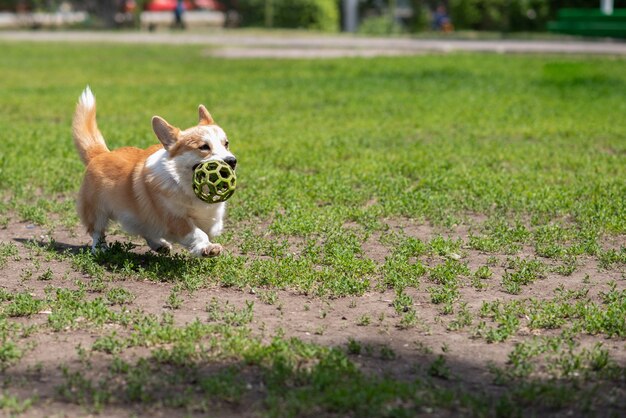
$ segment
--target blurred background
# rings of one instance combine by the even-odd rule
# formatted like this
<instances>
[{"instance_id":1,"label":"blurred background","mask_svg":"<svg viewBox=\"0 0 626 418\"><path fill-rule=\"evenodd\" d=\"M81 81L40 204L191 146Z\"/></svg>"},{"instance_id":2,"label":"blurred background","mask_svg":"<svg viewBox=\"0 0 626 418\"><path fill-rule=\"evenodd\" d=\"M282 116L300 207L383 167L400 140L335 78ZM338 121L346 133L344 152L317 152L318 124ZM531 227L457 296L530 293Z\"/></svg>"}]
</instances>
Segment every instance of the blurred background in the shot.
<instances>
[{"instance_id":1,"label":"blurred background","mask_svg":"<svg viewBox=\"0 0 626 418\"><path fill-rule=\"evenodd\" d=\"M269 28L293 28L326 32L354 32L372 35L438 33L486 32L505 33L543 33L549 31L591 36L626 37L626 0L359 0L103 0L0 0L0 29L76 28L81 29L115 28L144 30L218 28L256 27Z\"/></svg>"}]
</instances>

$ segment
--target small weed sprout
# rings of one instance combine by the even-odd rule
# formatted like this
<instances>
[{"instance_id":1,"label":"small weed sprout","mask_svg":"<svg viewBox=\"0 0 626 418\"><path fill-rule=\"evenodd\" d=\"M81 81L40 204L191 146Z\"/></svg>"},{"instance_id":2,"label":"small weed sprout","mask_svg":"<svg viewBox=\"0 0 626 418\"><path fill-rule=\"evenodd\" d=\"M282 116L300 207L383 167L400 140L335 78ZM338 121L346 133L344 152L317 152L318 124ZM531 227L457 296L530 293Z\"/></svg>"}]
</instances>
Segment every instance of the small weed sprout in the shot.
<instances>
[{"instance_id":1,"label":"small weed sprout","mask_svg":"<svg viewBox=\"0 0 626 418\"><path fill-rule=\"evenodd\" d=\"M54 275L54 274L50 268L47 268L38 278L38 280L45 281L49 281L53 279Z\"/></svg>"},{"instance_id":2,"label":"small weed sprout","mask_svg":"<svg viewBox=\"0 0 626 418\"><path fill-rule=\"evenodd\" d=\"M362 346L359 342L352 338L349 338L348 341L347 346L347 350L349 354L356 355L360 355L362 350Z\"/></svg>"},{"instance_id":3,"label":"small weed sprout","mask_svg":"<svg viewBox=\"0 0 626 418\"><path fill-rule=\"evenodd\" d=\"M366 326L370 324L371 322L371 317L368 315L370 314L364 314L358 318L356 322L356 325L361 326Z\"/></svg>"},{"instance_id":4,"label":"small weed sprout","mask_svg":"<svg viewBox=\"0 0 626 418\"><path fill-rule=\"evenodd\" d=\"M183 301L183 300L180 296L178 291L176 289L172 289L166 301L166 305L168 308L176 310L181 308L182 307Z\"/></svg>"},{"instance_id":5,"label":"small weed sprout","mask_svg":"<svg viewBox=\"0 0 626 418\"><path fill-rule=\"evenodd\" d=\"M383 360L392 360L396 358L396 354L391 347L390 347L386 345L382 345L380 348L380 358Z\"/></svg>"},{"instance_id":6,"label":"small weed sprout","mask_svg":"<svg viewBox=\"0 0 626 418\"><path fill-rule=\"evenodd\" d=\"M438 355L436 359L429 366L427 371L430 376L439 378L449 380L451 376L450 370L443 355Z\"/></svg>"}]
</instances>

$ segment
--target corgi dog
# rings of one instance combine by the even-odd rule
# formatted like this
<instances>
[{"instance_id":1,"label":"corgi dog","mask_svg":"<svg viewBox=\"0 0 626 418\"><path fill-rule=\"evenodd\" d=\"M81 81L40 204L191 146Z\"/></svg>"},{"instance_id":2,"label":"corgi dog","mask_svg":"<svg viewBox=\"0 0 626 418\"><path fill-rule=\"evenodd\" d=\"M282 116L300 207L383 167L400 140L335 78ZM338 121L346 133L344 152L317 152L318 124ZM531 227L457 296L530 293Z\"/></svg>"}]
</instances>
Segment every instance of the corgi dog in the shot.
<instances>
[{"instance_id":1,"label":"corgi dog","mask_svg":"<svg viewBox=\"0 0 626 418\"><path fill-rule=\"evenodd\" d=\"M224 202L207 204L195 196L192 185L193 170L198 164L211 160L220 160L234 168L238 162L229 149L229 142L225 133L214 121L211 115L203 105L199 105L199 124L185 130L178 129L159 116L152 117L152 128L160 143L144 149L126 146L110 152L96 123L96 100L88 86L79 98L72 124L74 142L86 170L79 193L77 207L80 218L92 238L92 252L101 247L106 247L105 232L110 220L118 221L124 230L134 235L141 235L152 250L159 252L170 252L173 243L178 243L188 249L191 254L198 257L211 257L219 255L223 250L221 245L210 241L222 232L226 206Z\"/></svg>"}]
</instances>

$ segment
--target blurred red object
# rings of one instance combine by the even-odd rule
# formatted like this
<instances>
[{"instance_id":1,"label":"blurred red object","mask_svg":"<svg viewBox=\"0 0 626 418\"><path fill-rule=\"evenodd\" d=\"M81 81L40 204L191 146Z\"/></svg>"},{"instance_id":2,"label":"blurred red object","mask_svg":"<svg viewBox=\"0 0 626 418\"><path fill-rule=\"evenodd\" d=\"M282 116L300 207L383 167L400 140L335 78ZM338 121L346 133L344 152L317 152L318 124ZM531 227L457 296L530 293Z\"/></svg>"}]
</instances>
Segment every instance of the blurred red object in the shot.
<instances>
[{"instance_id":1,"label":"blurred red object","mask_svg":"<svg viewBox=\"0 0 626 418\"><path fill-rule=\"evenodd\" d=\"M224 7L221 3L216 0L196 0L192 3L194 3L196 7L200 9L217 10L222 10L225 8Z\"/></svg>"},{"instance_id":2,"label":"blurred red object","mask_svg":"<svg viewBox=\"0 0 626 418\"><path fill-rule=\"evenodd\" d=\"M216 0L196 0L194 1L184 0L185 10L201 9L216 10L222 10L224 6ZM144 10L151 11L172 11L175 9L177 2L176 0L154 0L147 3Z\"/></svg>"},{"instance_id":3,"label":"blurred red object","mask_svg":"<svg viewBox=\"0 0 626 418\"><path fill-rule=\"evenodd\" d=\"M172 11L175 9L177 2L176 0L155 0L148 2L146 6L145 5L145 10L152 11ZM192 3L189 1L185 1L184 4L186 10L190 10L194 8Z\"/></svg>"}]
</instances>

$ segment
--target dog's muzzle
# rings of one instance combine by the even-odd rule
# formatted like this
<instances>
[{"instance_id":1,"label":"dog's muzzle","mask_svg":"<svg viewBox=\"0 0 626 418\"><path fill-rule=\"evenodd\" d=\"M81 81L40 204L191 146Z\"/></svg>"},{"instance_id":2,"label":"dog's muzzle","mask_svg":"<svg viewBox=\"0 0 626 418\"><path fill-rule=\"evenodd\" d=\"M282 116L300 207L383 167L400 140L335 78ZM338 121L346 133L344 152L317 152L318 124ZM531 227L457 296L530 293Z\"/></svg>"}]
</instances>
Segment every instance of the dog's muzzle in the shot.
<instances>
[{"instance_id":1,"label":"dog's muzzle","mask_svg":"<svg viewBox=\"0 0 626 418\"><path fill-rule=\"evenodd\" d=\"M227 164L234 170L235 170L237 163L237 161L235 157L233 156L226 156L223 161Z\"/></svg>"}]
</instances>

